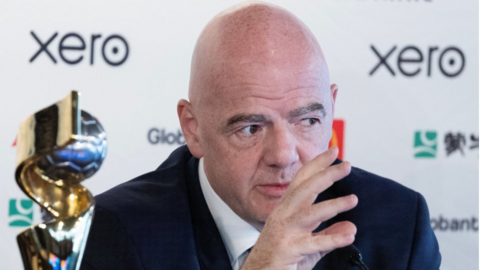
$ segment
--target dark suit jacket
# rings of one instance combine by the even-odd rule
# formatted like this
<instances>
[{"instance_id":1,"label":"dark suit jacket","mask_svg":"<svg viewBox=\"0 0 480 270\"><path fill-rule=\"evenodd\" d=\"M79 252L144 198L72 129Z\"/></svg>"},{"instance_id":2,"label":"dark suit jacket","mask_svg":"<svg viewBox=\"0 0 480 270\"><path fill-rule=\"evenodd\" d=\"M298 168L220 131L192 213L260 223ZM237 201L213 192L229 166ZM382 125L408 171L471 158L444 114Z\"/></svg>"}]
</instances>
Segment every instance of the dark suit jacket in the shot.
<instances>
[{"instance_id":1,"label":"dark suit jacket","mask_svg":"<svg viewBox=\"0 0 480 270\"><path fill-rule=\"evenodd\" d=\"M198 174L198 160L191 155L185 145L173 152L169 158L156 170L120 185L96 197L97 203L94 218L80 270L105 269L127 270L138 269L194 270L199 269L231 269L230 262L223 242L205 201L200 186ZM365 264L372 270L418 269L422 270L439 269L440 257L437 241L430 226L428 210L425 200L420 194L391 181L353 167L351 174L321 194L316 201L320 201L349 194L357 194L359 201L357 207L350 211L341 214L321 226L319 230L332 223L342 220L351 220L358 228L355 243L362 253ZM357 269L350 266L341 251L336 250L330 253L319 262L314 269Z\"/></svg>"}]
</instances>

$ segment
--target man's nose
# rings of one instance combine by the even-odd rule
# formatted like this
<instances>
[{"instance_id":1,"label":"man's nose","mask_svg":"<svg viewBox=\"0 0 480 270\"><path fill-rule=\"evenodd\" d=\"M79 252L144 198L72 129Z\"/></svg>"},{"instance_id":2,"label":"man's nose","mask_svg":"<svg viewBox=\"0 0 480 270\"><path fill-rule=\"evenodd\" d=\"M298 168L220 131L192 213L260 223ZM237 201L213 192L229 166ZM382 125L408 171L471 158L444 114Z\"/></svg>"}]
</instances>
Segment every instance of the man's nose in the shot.
<instances>
[{"instance_id":1,"label":"man's nose","mask_svg":"<svg viewBox=\"0 0 480 270\"><path fill-rule=\"evenodd\" d=\"M297 150L297 139L291 131L286 127L278 127L271 130L269 135L266 139L264 153L264 159L267 165L271 167L285 168L299 161L299 156Z\"/></svg>"}]
</instances>

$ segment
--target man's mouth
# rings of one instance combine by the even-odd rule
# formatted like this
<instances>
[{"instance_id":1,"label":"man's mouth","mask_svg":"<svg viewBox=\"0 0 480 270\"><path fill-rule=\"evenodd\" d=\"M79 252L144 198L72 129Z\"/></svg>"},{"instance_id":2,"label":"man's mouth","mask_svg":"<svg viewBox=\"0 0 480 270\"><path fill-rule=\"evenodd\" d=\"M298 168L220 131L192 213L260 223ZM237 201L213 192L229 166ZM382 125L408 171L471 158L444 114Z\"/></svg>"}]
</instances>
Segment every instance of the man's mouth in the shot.
<instances>
[{"instance_id":1,"label":"man's mouth","mask_svg":"<svg viewBox=\"0 0 480 270\"><path fill-rule=\"evenodd\" d=\"M281 197L284 193L287 188L288 188L289 184L290 183L286 183L284 184L271 184L261 185L257 186L260 192L268 196L273 197Z\"/></svg>"}]
</instances>

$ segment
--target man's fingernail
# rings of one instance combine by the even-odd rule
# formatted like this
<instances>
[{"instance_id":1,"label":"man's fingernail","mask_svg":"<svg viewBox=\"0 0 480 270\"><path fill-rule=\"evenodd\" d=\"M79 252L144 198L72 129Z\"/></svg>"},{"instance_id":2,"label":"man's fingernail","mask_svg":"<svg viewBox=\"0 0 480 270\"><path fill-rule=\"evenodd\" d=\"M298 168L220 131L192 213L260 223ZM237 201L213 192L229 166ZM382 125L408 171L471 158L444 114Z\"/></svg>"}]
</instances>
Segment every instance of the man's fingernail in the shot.
<instances>
[{"instance_id":1,"label":"man's fingernail","mask_svg":"<svg viewBox=\"0 0 480 270\"><path fill-rule=\"evenodd\" d=\"M349 198L354 205L358 204L358 197L356 195L352 194L348 196L350 197Z\"/></svg>"},{"instance_id":2,"label":"man's fingernail","mask_svg":"<svg viewBox=\"0 0 480 270\"><path fill-rule=\"evenodd\" d=\"M349 241L353 241L355 237L353 234L345 234L344 236L343 234L344 239Z\"/></svg>"}]
</instances>

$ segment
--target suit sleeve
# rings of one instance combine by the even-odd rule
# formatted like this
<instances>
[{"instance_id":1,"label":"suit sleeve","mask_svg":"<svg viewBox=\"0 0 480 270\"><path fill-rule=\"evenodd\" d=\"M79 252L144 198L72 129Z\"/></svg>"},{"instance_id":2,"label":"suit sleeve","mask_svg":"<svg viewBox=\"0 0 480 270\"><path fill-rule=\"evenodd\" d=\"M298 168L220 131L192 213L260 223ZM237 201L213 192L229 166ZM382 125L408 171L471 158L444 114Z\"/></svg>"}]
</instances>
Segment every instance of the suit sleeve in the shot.
<instances>
[{"instance_id":1,"label":"suit sleeve","mask_svg":"<svg viewBox=\"0 0 480 270\"><path fill-rule=\"evenodd\" d=\"M98 270L103 269L130 270L143 269L137 252L128 234L122 225L115 217L105 210L97 207L94 216L81 265L80 270Z\"/></svg>"},{"instance_id":2,"label":"suit sleeve","mask_svg":"<svg viewBox=\"0 0 480 270\"><path fill-rule=\"evenodd\" d=\"M410 257L408 270L438 270L440 267L441 257L437 240L430 224L430 220L428 208L425 199L421 194L417 193L417 211L413 242Z\"/></svg>"}]
</instances>

